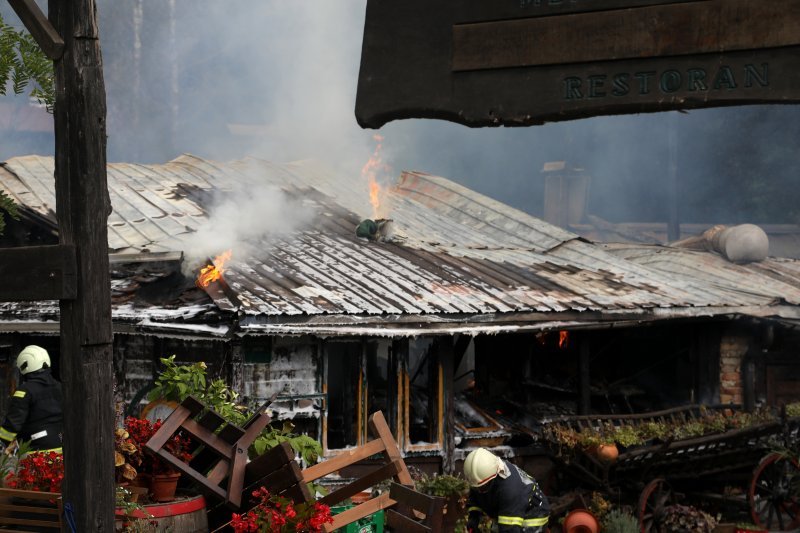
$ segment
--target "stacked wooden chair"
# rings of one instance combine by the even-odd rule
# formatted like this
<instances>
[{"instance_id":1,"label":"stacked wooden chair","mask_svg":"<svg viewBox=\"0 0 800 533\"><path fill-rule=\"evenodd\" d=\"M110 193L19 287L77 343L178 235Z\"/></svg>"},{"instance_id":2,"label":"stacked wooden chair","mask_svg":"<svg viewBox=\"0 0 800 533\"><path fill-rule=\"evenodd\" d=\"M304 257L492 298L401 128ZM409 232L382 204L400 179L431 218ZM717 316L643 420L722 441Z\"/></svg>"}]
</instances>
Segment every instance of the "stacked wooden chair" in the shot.
<instances>
[{"instance_id":1,"label":"stacked wooden chair","mask_svg":"<svg viewBox=\"0 0 800 533\"><path fill-rule=\"evenodd\" d=\"M187 476L207 495L221 503L209 513L209 523L214 531L225 531L231 510L242 513L251 508L248 496L256 487L264 486L272 493L290 498L296 502L315 501L308 485L363 460L378 458L380 464L371 471L316 501L333 507L387 479L393 482L393 492L386 492L334 516L334 523L325 525L325 530L330 532L380 511L401 504L389 516L397 531L442 532L441 521L443 499L426 496L413 490L414 483L382 413L378 411L369 417L369 427L373 439L361 446L347 450L332 458L305 469L300 469L290 444L283 443L247 463L247 449L270 421L266 404L241 428L228 423L193 397L188 397L168 418L147 444L146 448ZM186 462L172 455L164 446L178 432L188 433L199 447L190 461ZM403 529L412 522L422 529Z\"/></svg>"},{"instance_id":2,"label":"stacked wooden chair","mask_svg":"<svg viewBox=\"0 0 800 533\"><path fill-rule=\"evenodd\" d=\"M272 420L266 411L272 400L266 403L241 427L227 422L218 414L190 395L170 415L144 447L149 450L172 467L185 475L201 489L208 496L219 499L235 509L241 505L248 448ZM172 454L165 445L178 433L188 434L198 446L190 461L186 462Z\"/></svg>"}]
</instances>

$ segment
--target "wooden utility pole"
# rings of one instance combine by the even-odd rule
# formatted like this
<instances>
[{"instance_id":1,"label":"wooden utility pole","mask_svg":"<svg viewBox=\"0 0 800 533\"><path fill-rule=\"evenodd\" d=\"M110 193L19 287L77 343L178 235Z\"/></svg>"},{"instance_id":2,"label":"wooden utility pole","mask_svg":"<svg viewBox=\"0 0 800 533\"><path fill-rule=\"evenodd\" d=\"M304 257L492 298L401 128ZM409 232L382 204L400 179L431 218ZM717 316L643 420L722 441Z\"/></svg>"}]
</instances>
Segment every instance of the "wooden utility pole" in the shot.
<instances>
[{"instance_id":1,"label":"wooden utility pole","mask_svg":"<svg viewBox=\"0 0 800 533\"><path fill-rule=\"evenodd\" d=\"M61 375L64 386L64 447L66 469L63 492L63 504L71 506L77 532L108 532L114 530L115 488L114 479L114 415L111 307L107 229L107 221L111 208L107 187L106 160L106 100L96 12L94 0L49 0L49 18L65 43L63 56L55 62L56 101L54 110L55 136L55 173L57 216L61 244L76 246L77 294L76 299L60 301L61 339Z\"/></svg>"}]
</instances>

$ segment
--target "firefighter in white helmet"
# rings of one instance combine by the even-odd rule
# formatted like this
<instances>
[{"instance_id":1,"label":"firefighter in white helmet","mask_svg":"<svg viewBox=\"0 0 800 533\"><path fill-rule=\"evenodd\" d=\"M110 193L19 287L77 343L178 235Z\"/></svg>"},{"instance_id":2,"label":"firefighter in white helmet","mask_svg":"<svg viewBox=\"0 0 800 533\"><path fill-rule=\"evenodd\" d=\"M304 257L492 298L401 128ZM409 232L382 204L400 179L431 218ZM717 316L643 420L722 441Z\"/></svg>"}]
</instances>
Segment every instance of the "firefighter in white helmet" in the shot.
<instances>
[{"instance_id":1,"label":"firefighter in white helmet","mask_svg":"<svg viewBox=\"0 0 800 533\"><path fill-rule=\"evenodd\" d=\"M500 533L540 533L547 524L550 510L549 503L536 481L523 470L495 455L485 448L478 448L467 456L464 465L464 474L471 487L468 504L469 517L468 528L470 532L477 532L482 513L486 515L496 522Z\"/></svg>"},{"instance_id":2,"label":"firefighter in white helmet","mask_svg":"<svg viewBox=\"0 0 800 533\"><path fill-rule=\"evenodd\" d=\"M55 451L61 454L62 430L62 386L51 374L51 362L48 352L40 346L31 345L24 348L17 357L16 365L21 375L21 382L11 397L5 420L0 427L0 450L5 448L14 441L30 441L31 449L37 451Z\"/></svg>"}]
</instances>

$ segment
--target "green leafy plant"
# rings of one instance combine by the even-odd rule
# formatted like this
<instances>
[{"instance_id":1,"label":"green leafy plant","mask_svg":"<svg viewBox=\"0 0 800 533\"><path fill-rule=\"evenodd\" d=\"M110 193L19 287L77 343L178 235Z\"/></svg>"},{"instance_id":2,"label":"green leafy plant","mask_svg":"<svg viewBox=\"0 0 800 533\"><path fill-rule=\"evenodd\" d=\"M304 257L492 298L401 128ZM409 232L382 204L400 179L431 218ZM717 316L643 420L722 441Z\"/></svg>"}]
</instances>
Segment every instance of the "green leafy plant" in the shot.
<instances>
[{"instance_id":1,"label":"green leafy plant","mask_svg":"<svg viewBox=\"0 0 800 533\"><path fill-rule=\"evenodd\" d=\"M142 506L139 503L132 501L132 493L122 486L116 486L116 505L117 515L122 518L122 527L121 531L124 533L154 533L158 530L157 525L151 521L152 515Z\"/></svg>"},{"instance_id":2,"label":"green leafy plant","mask_svg":"<svg viewBox=\"0 0 800 533\"><path fill-rule=\"evenodd\" d=\"M618 443L623 446L628 447L642 444L646 441L641 430L631 425L624 425L617 427L611 432L610 431L612 441Z\"/></svg>"},{"instance_id":3,"label":"green leafy plant","mask_svg":"<svg viewBox=\"0 0 800 533\"><path fill-rule=\"evenodd\" d=\"M579 431L557 421L544 427L544 435L547 440L559 446L562 451L588 450L597 445L615 442L626 447L642 445L653 439L658 439L662 441L688 439L747 427L778 419L768 408L760 409L752 413L739 412L728 409L716 411L702 408L698 417L687 420L664 422L651 420L647 421L627 421L624 425L616 426L609 422L597 427L582 427Z\"/></svg>"},{"instance_id":4,"label":"green leafy plant","mask_svg":"<svg viewBox=\"0 0 800 533\"><path fill-rule=\"evenodd\" d=\"M55 100L55 92L53 63L42 51L30 34L23 30L18 30L7 24L0 16L0 95L6 95L9 84L15 94L21 94L31 85L32 89L30 95L46 106L51 113Z\"/></svg>"},{"instance_id":5,"label":"green leafy plant","mask_svg":"<svg viewBox=\"0 0 800 533\"><path fill-rule=\"evenodd\" d=\"M19 220L18 206L14 202L4 191L0 190L0 235L4 232L6 226L5 217L4 215L8 215L15 220Z\"/></svg>"},{"instance_id":6,"label":"green leafy plant","mask_svg":"<svg viewBox=\"0 0 800 533\"><path fill-rule=\"evenodd\" d=\"M602 530L607 533L637 533L640 531L640 527L637 518L629 513L619 509L613 509L607 513L603 520L601 520Z\"/></svg>"},{"instance_id":7,"label":"green leafy plant","mask_svg":"<svg viewBox=\"0 0 800 533\"><path fill-rule=\"evenodd\" d=\"M17 468L20 458L28 455L31 451L30 441L17 442L17 448L11 453L0 453L0 480L5 480L10 473L14 472Z\"/></svg>"},{"instance_id":8,"label":"green leafy plant","mask_svg":"<svg viewBox=\"0 0 800 533\"><path fill-rule=\"evenodd\" d=\"M423 473L415 483L416 489L421 492L428 495L442 497L449 497L454 496L461 497L465 497L469 494L470 487L467 481L461 477L444 474L442 475L437 475L428 476Z\"/></svg>"},{"instance_id":9,"label":"green leafy plant","mask_svg":"<svg viewBox=\"0 0 800 533\"><path fill-rule=\"evenodd\" d=\"M238 395L229 389L223 380L219 379L209 381L207 375L207 366L203 361L187 365L180 365L175 362L175 355L160 360L165 367L156 380L155 387L148 396L151 401L162 398L180 403L187 397L192 395L230 422L237 425L243 424L249 417L250 413L247 407L236 403ZM293 434L294 425L287 420L279 428L273 424L267 427L254 442L249 451L251 456L258 456L283 442L288 442L306 464L313 464L317 462L322 452L321 444L316 440L306 435Z\"/></svg>"},{"instance_id":10,"label":"green leafy plant","mask_svg":"<svg viewBox=\"0 0 800 533\"><path fill-rule=\"evenodd\" d=\"M470 488L469 483L462 477L445 474L428 475L417 471L413 473L416 490L428 495L446 498L447 502L446 512L448 516L448 522L453 523L455 533L465 533L467 529L467 504Z\"/></svg>"},{"instance_id":11,"label":"green leafy plant","mask_svg":"<svg viewBox=\"0 0 800 533\"><path fill-rule=\"evenodd\" d=\"M735 523L735 530L745 532L753 532L766 533L768 530L763 527L755 525L756 524L750 523L745 522Z\"/></svg>"}]
</instances>

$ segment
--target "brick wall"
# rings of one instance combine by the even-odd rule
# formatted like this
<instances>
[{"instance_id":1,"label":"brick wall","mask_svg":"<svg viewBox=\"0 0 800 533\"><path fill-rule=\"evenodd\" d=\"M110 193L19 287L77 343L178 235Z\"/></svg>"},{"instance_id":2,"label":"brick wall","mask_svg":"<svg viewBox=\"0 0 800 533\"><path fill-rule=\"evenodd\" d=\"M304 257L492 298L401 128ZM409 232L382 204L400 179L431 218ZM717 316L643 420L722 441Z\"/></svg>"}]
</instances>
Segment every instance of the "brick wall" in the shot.
<instances>
[{"instance_id":1,"label":"brick wall","mask_svg":"<svg viewBox=\"0 0 800 533\"><path fill-rule=\"evenodd\" d=\"M748 349L751 338L745 335L726 333L722 338L720 344L720 403L726 403L743 404L743 386L741 374L741 364Z\"/></svg>"}]
</instances>

